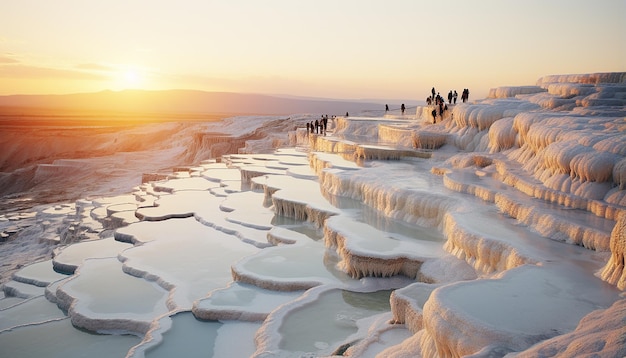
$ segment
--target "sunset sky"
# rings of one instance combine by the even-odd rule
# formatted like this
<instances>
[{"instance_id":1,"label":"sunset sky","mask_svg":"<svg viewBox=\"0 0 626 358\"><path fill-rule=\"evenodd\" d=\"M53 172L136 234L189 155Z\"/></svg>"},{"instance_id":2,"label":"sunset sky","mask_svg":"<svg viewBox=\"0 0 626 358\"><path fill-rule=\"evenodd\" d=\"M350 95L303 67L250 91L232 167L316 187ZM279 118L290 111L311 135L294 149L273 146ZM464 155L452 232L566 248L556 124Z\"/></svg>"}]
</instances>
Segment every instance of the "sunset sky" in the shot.
<instances>
[{"instance_id":1,"label":"sunset sky","mask_svg":"<svg viewBox=\"0 0 626 358\"><path fill-rule=\"evenodd\" d=\"M0 2L0 94L54 94L128 89L191 89L352 99L425 99L433 85L444 93L469 87L474 99L486 96L490 88L506 85L532 85L542 75L626 71L626 1L525 0L521 1L493 0L440 2L411 0L372 1L367 0L265 1L239 0L217 1L204 0L158 1L150 0L18 0Z\"/></svg>"}]
</instances>

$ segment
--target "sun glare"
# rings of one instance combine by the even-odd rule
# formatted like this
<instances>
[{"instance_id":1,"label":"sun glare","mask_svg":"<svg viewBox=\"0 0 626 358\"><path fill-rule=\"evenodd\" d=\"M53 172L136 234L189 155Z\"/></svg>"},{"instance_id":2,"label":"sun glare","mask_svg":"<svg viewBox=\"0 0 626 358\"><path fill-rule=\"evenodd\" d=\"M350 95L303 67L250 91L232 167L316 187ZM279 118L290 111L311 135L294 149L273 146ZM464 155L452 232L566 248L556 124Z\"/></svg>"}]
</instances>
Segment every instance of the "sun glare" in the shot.
<instances>
[{"instance_id":1,"label":"sun glare","mask_svg":"<svg viewBox=\"0 0 626 358\"><path fill-rule=\"evenodd\" d=\"M144 75L140 69L130 67L126 67L119 70L117 77L117 87L121 89L134 89L141 88L144 84Z\"/></svg>"},{"instance_id":2,"label":"sun glare","mask_svg":"<svg viewBox=\"0 0 626 358\"><path fill-rule=\"evenodd\" d=\"M140 81L139 75L136 71L132 70L127 70L124 74L124 76L125 82L129 84L130 85L137 86L135 85L139 84L139 79Z\"/></svg>"}]
</instances>

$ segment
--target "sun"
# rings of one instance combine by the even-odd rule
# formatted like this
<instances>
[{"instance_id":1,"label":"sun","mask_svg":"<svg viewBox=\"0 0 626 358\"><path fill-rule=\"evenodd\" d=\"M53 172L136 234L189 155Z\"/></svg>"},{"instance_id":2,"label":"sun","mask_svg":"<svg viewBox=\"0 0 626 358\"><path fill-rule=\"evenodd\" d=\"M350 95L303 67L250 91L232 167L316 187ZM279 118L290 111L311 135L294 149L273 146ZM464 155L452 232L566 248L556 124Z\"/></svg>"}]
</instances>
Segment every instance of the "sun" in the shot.
<instances>
[{"instance_id":1,"label":"sun","mask_svg":"<svg viewBox=\"0 0 626 358\"><path fill-rule=\"evenodd\" d=\"M137 89L143 87L145 84L145 74L139 68L127 66L119 69L117 73L116 79L117 87L123 89Z\"/></svg>"},{"instance_id":2,"label":"sun","mask_svg":"<svg viewBox=\"0 0 626 358\"><path fill-rule=\"evenodd\" d=\"M132 87L137 87L140 83L140 77L139 73L135 70L129 70L131 69L124 71L124 80L126 84Z\"/></svg>"}]
</instances>

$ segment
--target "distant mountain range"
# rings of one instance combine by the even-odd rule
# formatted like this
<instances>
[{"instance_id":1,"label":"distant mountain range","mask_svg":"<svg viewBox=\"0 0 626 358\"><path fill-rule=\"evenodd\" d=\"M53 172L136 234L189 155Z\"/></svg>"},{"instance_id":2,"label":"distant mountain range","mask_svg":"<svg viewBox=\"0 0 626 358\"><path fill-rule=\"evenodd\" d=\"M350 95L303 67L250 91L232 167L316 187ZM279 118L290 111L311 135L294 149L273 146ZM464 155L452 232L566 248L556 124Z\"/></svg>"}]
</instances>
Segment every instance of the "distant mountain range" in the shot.
<instances>
[{"instance_id":1,"label":"distant mountain range","mask_svg":"<svg viewBox=\"0 0 626 358\"><path fill-rule=\"evenodd\" d=\"M135 90L125 90L123 91L105 91L93 93L68 94L64 95L16 95L0 96L0 114L19 111L46 110L51 109L61 111L91 112L148 113L179 113L201 114L208 113L278 115L301 113L314 113L342 115L348 112L355 113L366 110L373 111L384 110L384 104L364 101L358 101L272 96L268 95L221 92L209 92L190 90L169 90L157 91Z\"/></svg>"}]
</instances>

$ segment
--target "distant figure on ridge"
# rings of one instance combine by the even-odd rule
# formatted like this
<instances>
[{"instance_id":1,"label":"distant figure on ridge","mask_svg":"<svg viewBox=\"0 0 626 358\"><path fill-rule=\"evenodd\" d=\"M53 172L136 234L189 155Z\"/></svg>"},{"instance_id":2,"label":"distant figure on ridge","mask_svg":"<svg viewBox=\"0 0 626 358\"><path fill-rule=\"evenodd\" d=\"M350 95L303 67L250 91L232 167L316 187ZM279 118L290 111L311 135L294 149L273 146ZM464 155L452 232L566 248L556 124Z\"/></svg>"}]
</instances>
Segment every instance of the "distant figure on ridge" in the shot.
<instances>
[{"instance_id":1,"label":"distant figure on ridge","mask_svg":"<svg viewBox=\"0 0 626 358\"><path fill-rule=\"evenodd\" d=\"M461 97L462 98L462 102L464 103L469 100L469 89L464 89Z\"/></svg>"},{"instance_id":2,"label":"distant figure on ridge","mask_svg":"<svg viewBox=\"0 0 626 358\"><path fill-rule=\"evenodd\" d=\"M389 110L389 108L387 104L385 106L385 112L388 112Z\"/></svg>"},{"instance_id":3,"label":"distant figure on ridge","mask_svg":"<svg viewBox=\"0 0 626 358\"><path fill-rule=\"evenodd\" d=\"M403 116L404 115L405 109L405 107L404 102L401 106L401 111Z\"/></svg>"},{"instance_id":4,"label":"distant figure on ridge","mask_svg":"<svg viewBox=\"0 0 626 358\"><path fill-rule=\"evenodd\" d=\"M348 117L349 115L349 113L347 111L345 116Z\"/></svg>"},{"instance_id":5,"label":"distant figure on ridge","mask_svg":"<svg viewBox=\"0 0 626 358\"><path fill-rule=\"evenodd\" d=\"M453 101L455 105L457 100L458 94L456 90L455 89L453 95Z\"/></svg>"}]
</instances>

